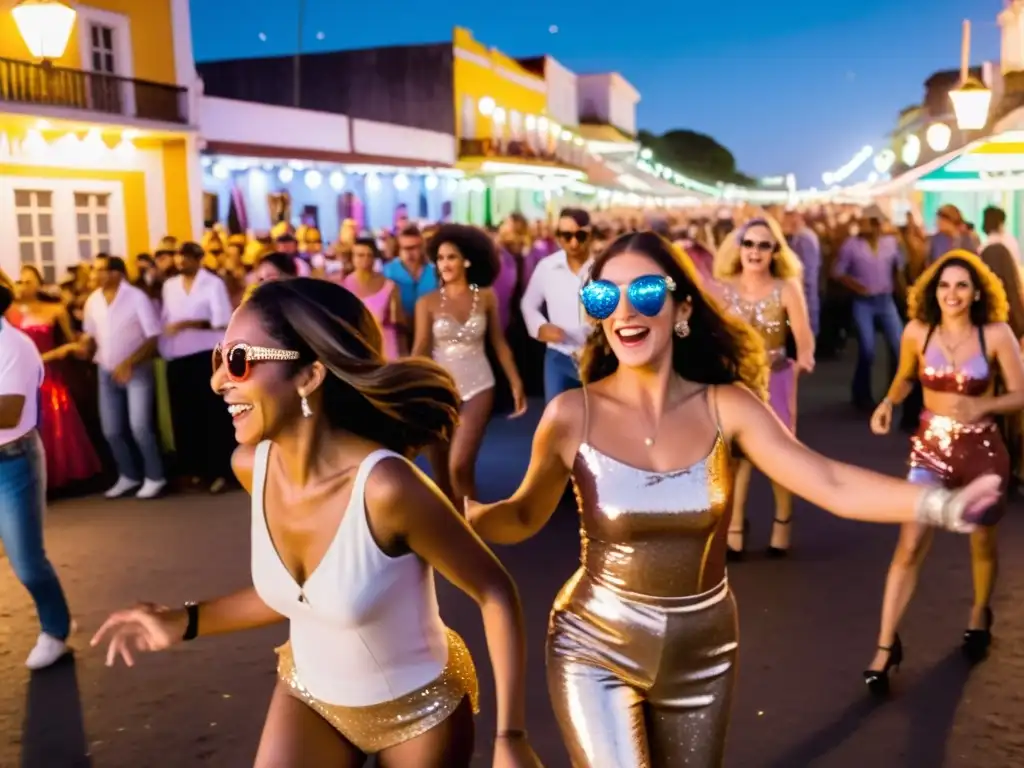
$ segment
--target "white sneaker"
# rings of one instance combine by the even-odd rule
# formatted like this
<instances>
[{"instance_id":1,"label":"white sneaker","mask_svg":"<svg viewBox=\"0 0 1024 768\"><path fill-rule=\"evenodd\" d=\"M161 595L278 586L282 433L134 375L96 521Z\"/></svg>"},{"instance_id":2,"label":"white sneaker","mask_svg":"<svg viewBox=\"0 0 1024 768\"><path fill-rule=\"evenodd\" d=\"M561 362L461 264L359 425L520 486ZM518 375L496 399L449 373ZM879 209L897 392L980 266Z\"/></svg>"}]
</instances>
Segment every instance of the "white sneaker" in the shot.
<instances>
[{"instance_id":1,"label":"white sneaker","mask_svg":"<svg viewBox=\"0 0 1024 768\"><path fill-rule=\"evenodd\" d=\"M66 642L42 632L39 637L35 646L30 653L25 662L27 668L31 670L41 670L54 664L66 655L70 650Z\"/></svg>"},{"instance_id":2,"label":"white sneaker","mask_svg":"<svg viewBox=\"0 0 1024 768\"><path fill-rule=\"evenodd\" d=\"M141 488L136 495L136 499L153 499L160 495L166 485L166 480L152 480L147 478L143 483Z\"/></svg>"},{"instance_id":3,"label":"white sneaker","mask_svg":"<svg viewBox=\"0 0 1024 768\"><path fill-rule=\"evenodd\" d=\"M137 488L140 484L139 482L122 476L120 476L116 484L106 491L105 496L109 499L113 499L118 498Z\"/></svg>"}]
</instances>

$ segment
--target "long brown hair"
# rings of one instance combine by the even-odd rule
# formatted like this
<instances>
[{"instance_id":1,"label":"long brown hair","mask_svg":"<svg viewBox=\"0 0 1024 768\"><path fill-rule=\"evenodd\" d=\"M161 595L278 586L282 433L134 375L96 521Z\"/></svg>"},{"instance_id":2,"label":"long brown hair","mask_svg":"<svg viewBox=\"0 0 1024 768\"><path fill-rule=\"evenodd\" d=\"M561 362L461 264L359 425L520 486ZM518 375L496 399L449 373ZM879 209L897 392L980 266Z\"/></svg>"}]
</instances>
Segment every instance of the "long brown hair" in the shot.
<instances>
[{"instance_id":1,"label":"long brown hair","mask_svg":"<svg viewBox=\"0 0 1024 768\"><path fill-rule=\"evenodd\" d=\"M692 312L689 319L690 334L684 338L673 335L673 368L681 376L690 381L707 384L742 383L761 396L766 392L768 365L762 338L751 326L723 312L714 299L705 294L699 286L696 270L690 259L684 252L652 231L625 234L613 242L593 263L590 276L597 280L609 261L626 252L642 254L655 261L676 284L671 298L677 305L689 298L692 304ZM585 345L581 359L580 372L584 383L600 380L617 370L618 363L600 324L596 324Z\"/></svg>"},{"instance_id":2,"label":"long brown hair","mask_svg":"<svg viewBox=\"0 0 1024 768\"><path fill-rule=\"evenodd\" d=\"M1008 322L1016 338L1024 338L1024 293L1022 287L1020 268L1016 259L1005 245L998 243L994 243L987 246L981 251L980 258L983 263L990 268L1003 285L1007 298L1009 311L1008 316Z\"/></svg>"},{"instance_id":3,"label":"long brown hair","mask_svg":"<svg viewBox=\"0 0 1024 768\"><path fill-rule=\"evenodd\" d=\"M968 272L974 287L980 294L980 298L970 306L970 321L976 326L1007 321L1009 312L1006 292L1001 281L985 263L975 254L965 250L953 250L942 256L920 276L909 290L907 305L908 317L919 321L929 326L937 326L941 321L941 312L936 293L940 278L945 267L956 266Z\"/></svg>"},{"instance_id":4,"label":"long brown hair","mask_svg":"<svg viewBox=\"0 0 1024 768\"><path fill-rule=\"evenodd\" d=\"M323 386L324 416L333 427L354 433L406 456L450 436L456 424L460 400L453 379L445 369L427 358L410 358L389 362L384 357L381 327L362 301L344 288L332 282L310 278L297 278L260 284L243 305L259 315L266 331L286 349L298 351L301 357L294 364L296 370L319 360L329 372Z\"/></svg>"}]
</instances>

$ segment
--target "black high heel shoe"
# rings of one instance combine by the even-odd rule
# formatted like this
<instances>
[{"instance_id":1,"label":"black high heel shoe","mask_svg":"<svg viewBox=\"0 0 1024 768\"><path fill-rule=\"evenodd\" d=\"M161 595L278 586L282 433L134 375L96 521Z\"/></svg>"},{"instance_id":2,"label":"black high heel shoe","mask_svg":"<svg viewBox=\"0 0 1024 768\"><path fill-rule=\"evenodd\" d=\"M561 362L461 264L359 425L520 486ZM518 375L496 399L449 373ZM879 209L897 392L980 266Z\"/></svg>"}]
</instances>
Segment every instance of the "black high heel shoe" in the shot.
<instances>
[{"instance_id":1,"label":"black high heel shoe","mask_svg":"<svg viewBox=\"0 0 1024 768\"><path fill-rule=\"evenodd\" d=\"M962 652L968 660L975 663L983 660L987 657L992 638L991 629L994 620L994 616L991 608L985 607L985 627L981 629L967 629L964 633L962 645Z\"/></svg>"},{"instance_id":2,"label":"black high heel shoe","mask_svg":"<svg viewBox=\"0 0 1024 768\"><path fill-rule=\"evenodd\" d=\"M767 557L774 559L781 559L788 556L789 548L780 548L769 545L767 552ZM775 517L772 524L787 525L791 524L791 519L783 521Z\"/></svg>"},{"instance_id":3,"label":"black high heel shoe","mask_svg":"<svg viewBox=\"0 0 1024 768\"><path fill-rule=\"evenodd\" d=\"M870 693L876 696L887 696L890 690L889 679L889 671L897 671L903 659L903 650L901 640L898 633L889 647L879 646L879 650L888 651L889 655L882 669L877 671L871 669L864 671L863 676Z\"/></svg>"},{"instance_id":4,"label":"black high heel shoe","mask_svg":"<svg viewBox=\"0 0 1024 768\"><path fill-rule=\"evenodd\" d=\"M730 547L727 539L726 552L726 558L727 562L738 562L743 560L745 553L746 538L749 531L749 520L745 520L742 530L743 543L740 549L734 549ZM729 531L728 534L732 535L737 532Z\"/></svg>"}]
</instances>

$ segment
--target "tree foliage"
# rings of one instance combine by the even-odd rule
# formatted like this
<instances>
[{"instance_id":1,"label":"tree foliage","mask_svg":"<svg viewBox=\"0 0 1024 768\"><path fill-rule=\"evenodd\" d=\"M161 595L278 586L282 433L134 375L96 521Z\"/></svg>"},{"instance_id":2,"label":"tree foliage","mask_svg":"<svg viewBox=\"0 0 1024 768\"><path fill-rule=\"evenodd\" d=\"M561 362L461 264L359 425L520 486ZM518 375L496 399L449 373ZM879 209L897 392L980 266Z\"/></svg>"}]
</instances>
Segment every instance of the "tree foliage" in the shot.
<instances>
[{"instance_id":1,"label":"tree foliage","mask_svg":"<svg viewBox=\"0 0 1024 768\"><path fill-rule=\"evenodd\" d=\"M659 136L644 130L639 131L638 139L642 145L651 149L657 161L679 172L706 183L724 182L745 185L752 185L755 181L739 171L733 154L712 137L691 130L675 129Z\"/></svg>"}]
</instances>

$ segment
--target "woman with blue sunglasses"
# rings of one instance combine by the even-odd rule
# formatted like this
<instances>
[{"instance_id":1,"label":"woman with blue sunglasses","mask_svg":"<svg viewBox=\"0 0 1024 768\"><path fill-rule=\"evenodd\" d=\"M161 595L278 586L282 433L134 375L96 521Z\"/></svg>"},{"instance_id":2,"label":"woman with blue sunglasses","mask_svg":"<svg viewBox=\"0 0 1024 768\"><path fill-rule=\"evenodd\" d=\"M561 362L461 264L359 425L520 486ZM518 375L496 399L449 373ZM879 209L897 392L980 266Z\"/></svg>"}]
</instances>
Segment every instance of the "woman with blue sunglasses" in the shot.
<instances>
[{"instance_id":1,"label":"woman with blue sunglasses","mask_svg":"<svg viewBox=\"0 0 1024 768\"><path fill-rule=\"evenodd\" d=\"M574 767L580 768L685 765L697 768L722 766L738 649L737 611L726 578L725 552L734 483L733 450L738 449L774 481L842 517L884 523L916 521L962 531L998 498L998 477L984 477L958 491L928 489L825 458L802 445L759 398L768 369L762 340L750 326L723 313L702 293L689 258L652 232L624 235L594 262L591 281L581 290L581 302L595 324L580 363L585 388L564 393L550 402L537 429L527 476L512 498L491 504L466 503L467 516L482 538L502 544L518 543L536 534L553 514L568 479L573 481L581 514L582 565L556 598L546 639L549 695Z\"/></svg>"},{"instance_id":2,"label":"woman with blue sunglasses","mask_svg":"<svg viewBox=\"0 0 1024 768\"><path fill-rule=\"evenodd\" d=\"M717 253L714 265L716 281L709 284L731 314L750 324L761 336L765 343L769 366L768 402L783 424L796 433L798 372L812 373L814 366L815 341L803 288L801 262L787 244L781 228L772 218L754 218L728 238ZM741 559L745 546L746 521L745 510L752 469L749 460L740 459L737 467L732 517L728 534L728 557L735 560ZM777 483L772 483L775 506L771 538L767 552L769 557L780 558L788 554L791 533L792 493ZM788 331L793 333L796 349L796 360L790 360L787 350Z\"/></svg>"}]
</instances>

